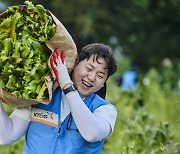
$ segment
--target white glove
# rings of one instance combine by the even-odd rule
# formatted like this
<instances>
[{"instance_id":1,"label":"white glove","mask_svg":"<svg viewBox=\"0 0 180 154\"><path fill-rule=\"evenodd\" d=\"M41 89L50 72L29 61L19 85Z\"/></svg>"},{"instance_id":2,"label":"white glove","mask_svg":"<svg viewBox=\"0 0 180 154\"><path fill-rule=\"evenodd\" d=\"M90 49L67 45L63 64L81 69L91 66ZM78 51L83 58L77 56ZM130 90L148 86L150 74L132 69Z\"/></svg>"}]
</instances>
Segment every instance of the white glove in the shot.
<instances>
[{"instance_id":1,"label":"white glove","mask_svg":"<svg viewBox=\"0 0 180 154\"><path fill-rule=\"evenodd\" d=\"M50 58L50 63L53 71L55 75L56 79L58 82L62 90L67 84L73 84L68 73L68 72L65 62L65 53L63 50L61 53L57 50L59 49L55 49Z\"/></svg>"}]
</instances>

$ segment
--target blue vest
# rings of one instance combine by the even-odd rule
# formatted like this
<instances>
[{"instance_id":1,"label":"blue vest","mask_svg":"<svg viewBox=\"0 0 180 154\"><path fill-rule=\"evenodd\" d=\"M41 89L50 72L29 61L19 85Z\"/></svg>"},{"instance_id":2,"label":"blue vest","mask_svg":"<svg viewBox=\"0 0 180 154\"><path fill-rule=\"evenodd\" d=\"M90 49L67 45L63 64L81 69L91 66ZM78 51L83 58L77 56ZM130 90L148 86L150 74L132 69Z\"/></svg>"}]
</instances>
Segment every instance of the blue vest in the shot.
<instances>
[{"instance_id":1,"label":"blue vest","mask_svg":"<svg viewBox=\"0 0 180 154\"><path fill-rule=\"evenodd\" d=\"M59 115L58 120L58 126L56 127L51 126L51 125L35 121L32 120L29 126L26 136L26 140L25 147L23 153L24 154L93 154L99 154L101 151L104 143L104 139L101 141L91 143L86 141L81 135L78 130L71 114L71 113L66 117L64 121L60 124L60 118L61 98L61 94L62 92L60 88L56 88L58 89L54 90L53 95L51 102L47 105L41 104L33 105L33 108L44 110L48 112L54 113ZM88 96L84 101L87 106L90 110L92 112L97 108L102 105L106 105L110 103L106 101L101 98L97 95L95 94L91 94L93 95ZM45 115L40 115L43 116Z\"/></svg>"}]
</instances>

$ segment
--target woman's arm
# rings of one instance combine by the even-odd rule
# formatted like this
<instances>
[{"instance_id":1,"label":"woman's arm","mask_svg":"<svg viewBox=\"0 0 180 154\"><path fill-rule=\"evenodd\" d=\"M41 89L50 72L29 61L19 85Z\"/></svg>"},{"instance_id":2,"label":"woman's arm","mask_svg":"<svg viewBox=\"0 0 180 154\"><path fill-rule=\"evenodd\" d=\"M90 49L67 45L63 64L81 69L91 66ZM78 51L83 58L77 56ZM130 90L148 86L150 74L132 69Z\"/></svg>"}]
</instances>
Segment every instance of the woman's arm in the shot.
<instances>
[{"instance_id":1,"label":"woman's arm","mask_svg":"<svg viewBox=\"0 0 180 154\"><path fill-rule=\"evenodd\" d=\"M111 132L114 126L114 125L116 118L117 113L114 107L109 106L109 112L107 109L107 112L104 110L106 113L99 113L95 111L94 113L91 112L85 104L79 95L78 92L71 92L67 94L66 97L68 101L70 109L71 112L77 127L83 138L89 142L94 142L99 141L107 137Z\"/></svg>"},{"instance_id":2,"label":"woman's arm","mask_svg":"<svg viewBox=\"0 0 180 154\"><path fill-rule=\"evenodd\" d=\"M111 120L114 121L116 120L116 111L114 108L108 113L110 113L110 117L112 112L112 117L115 117L115 118L105 118L107 117L102 115L106 115L106 110L99 114L96 111L96 114L91 112L87 106L85 104L81 98L78 92L74 91L75 92L69 92L66 96L70 109L70 111L73 117L77 127L83 138L89 142L95 142L103 139L107 137L111 132L113 128L112 128L111 124L115 122L111 122ZM64 63L65 58L65 54L62 50L61 54L57 49L55 49L50 59L50 63L54 73L55 77L54 77L58 82L61 88L61 89L65 89L68 86L72 84L72 82L68 73L65 62Z\"/></svg>"},{"instance_id":3,"label":"woman's arm","mask_svg":"<svg viewBox=\"0 0 180 154\"><path fill-rule=\"evenodd\" d=\"M15 116L17 115L12 113L9 117L8 117L4 110L3 106L2 105L0 101L0 145L7 145L12 143L16 141L25 134L26 131L29 125L30 121L26 120L23 119L18 116Z\"/></svg>"}]
</instances>

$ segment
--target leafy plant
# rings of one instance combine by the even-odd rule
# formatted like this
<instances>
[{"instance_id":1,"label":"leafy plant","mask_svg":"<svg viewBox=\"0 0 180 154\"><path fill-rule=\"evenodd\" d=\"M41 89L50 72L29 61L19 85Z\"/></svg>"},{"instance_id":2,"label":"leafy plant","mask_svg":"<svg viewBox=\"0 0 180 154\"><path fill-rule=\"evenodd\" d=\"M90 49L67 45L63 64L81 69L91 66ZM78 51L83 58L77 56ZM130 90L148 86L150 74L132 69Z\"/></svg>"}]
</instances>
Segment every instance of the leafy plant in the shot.
<instances>
[{"instance_id":1,"label":"leafy plant","mask_svg":"<svg viewBox=\"0 0 180 154\"><path fill-rule=\"evenodd\" d=\"M52 19L51 15L48 15L46 11L42 5L37 5L35 6L31 3L33 2L25 1L26 6L12 6L7 9L1 16L0 21L0 85L4 90L13 94L20 97L27 98L32 98L40 100L45 97L48 96L47 92L47 88L44 79L44 77L50 73L48 67L48 59L50 55L50 51L47 47L45 43L54 35L56 28L55 24Z\"/></svg>"},{"instance_id":2,"label":"leafy plant","mask_svg":"<svg viewBox=\"0 0 180 154\"><path fill-rule=\"evenodd\" d=\"M148 78L149 81L147 85L139 81L137 90L134 92L131 91L125 92L119 87L114 86L115 84L113 80L109 80L107 85L108 89L108 94L107 99L115 105L117 109L118 113L115 128L113 133L107 140L104 147L104 153L115 154L119 153L126 154L148 154L146 153L155 154L170 154L172 153L177 154L180 150L178 132L179 129L177 113L179 112L178 107L178 100L177 102L179 96L177 94L173 94L174 98L170 95L166 96L167 91L161 88L161 84L158 78L159 75L154 68L148 72L144 77ZM177 92L171 89L171 92ZM176 120L174 117L176 114Z\"/></svg>"}]
</instances>

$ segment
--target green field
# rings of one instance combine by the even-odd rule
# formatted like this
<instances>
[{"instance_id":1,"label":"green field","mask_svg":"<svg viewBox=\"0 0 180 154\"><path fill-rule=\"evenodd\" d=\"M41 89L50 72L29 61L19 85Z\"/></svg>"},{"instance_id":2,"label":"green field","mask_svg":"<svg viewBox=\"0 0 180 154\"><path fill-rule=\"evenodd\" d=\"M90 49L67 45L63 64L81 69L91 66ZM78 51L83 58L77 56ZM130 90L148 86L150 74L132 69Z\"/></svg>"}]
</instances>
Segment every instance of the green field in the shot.
<instances>
[{"instance_id":1,"label":"green field","mask_svg":"<svg viewBox=\"0 0 180 154\"><path fill-rule=\"evenodd\" d=\"M155 69L151 69L147 74L143 76L147 82L143 84L143 82L139 83L137 90L134 92L131 91L127 92L120 91L120 87L115 87L113 83L108 83L109 87L108 98L117 108L118 112L117 122L115 127L114 132L108 139L105 145L105 151L110 151L107 153L114 154L120 153L125 154L172 154L172 153L176 154L180 153L180 116L178 116L180 109L179 103L180 101L180 95L177 94L177 88L173 89L170 86L169 82L160 85L159 74ZM143 102L143 106L140 104Z\"/></svg>"}]
</instances>

